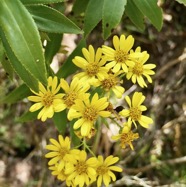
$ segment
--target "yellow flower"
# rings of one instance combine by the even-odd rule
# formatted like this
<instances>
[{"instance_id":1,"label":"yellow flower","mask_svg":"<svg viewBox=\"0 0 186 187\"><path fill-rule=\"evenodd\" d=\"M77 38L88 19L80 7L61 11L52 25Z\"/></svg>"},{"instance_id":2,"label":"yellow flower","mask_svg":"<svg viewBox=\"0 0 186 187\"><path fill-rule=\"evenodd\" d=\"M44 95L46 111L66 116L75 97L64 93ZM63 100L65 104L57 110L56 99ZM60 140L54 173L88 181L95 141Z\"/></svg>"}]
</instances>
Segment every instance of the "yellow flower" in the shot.
<instances>
[{"instance_id":1,"label":"yellow flower","mask_svg":"<svg viewBox=\"0 0 186 187\"><path fill-rule=\"evenodd\" d=\"M68 181L70 180L67 180L68 175L65 174L65 170L63 168L60 172L58 169L58 164L52 166L50 166L49 169L50 170L53 172L51 173L52 175L57 177L57 179L61 181L65 181L67 186L71 186L70 187L74 186L73 181L74 180Z\"/></svg>"},{"instance_id":2,"label":"yellow flower","mask_svg":"<svg viewBox=\"0 0 186 187\"><path fill-rule=\"evenodd\" d=\"M153 123L153 120L150 118L146 116L142 115L142 112L147 110L147 109L144 105L140 105L144 102L145 98L145 96L140 92L135 92L132 98L132 102L131 100L128 95L127 97L126 95L125 99L129 106L129 109L123 109L119 114L125 117L128 117L128 124L132 124L130 123L133 122L137 129L136 121L138 121L140 125L144 127L144 128L148 128L149 126L149 124Z\"/></svg>"},{"instance_id":3,"label":"yellow flower","mask_svg":"<svg viewBox=\"0 0 186 187\"><path fill-rule=\"evenodd\" d=\"M122 169L121 168L117 166L113 166L113 164L114 164L120 159L117 157L113 157L113 155L108 156L105 160L103 160L103 156L99 155L97 161L98 159L98 163L96 167L96 171L98 179L97 180L97 187L100 187L104 182L105 186L108 186L111 181L111 178L113 182L114 181L116 180L115 173L114 175L113 171L122 172Z\"/></svg>"},{"instance_id":4,"label":"yellow flower","mask_svg":"<svg viewBox=\"0 0 186 187\"><path fill-rule=\"evenodd\" d=\"M89 185L94 181L95 181L96 177L96 172L94 168L95 165L97 161L97 159L93 157L88 159L87 160L87 155L85 151L81 150L78 156L78 159L74 159L74 161L72 162L68 162L66 165L65 170L65 174L68 175L67 180L69 180L69 181L73 180L74 186L78 186L79 184L79 187L83 187L84 185L88 186Z\"/></svg>"},{"instance_id":5,"label":"yellow flower","mask_svg":"<svg viewBox=\"0 0 186 187\"><path fill-rule=\"evenodd\" d=\"M58 164L58 171L60 171L64 168L67 161L69 161L73 160L75 155L80 152L78 151L80 150L72 149L71 151L70 146L71 142L68 136L64 139L62 135L59 135L58 137L58 141L54 140L56 139L51 138L50 141L53 144L46 145L46 149L51 151L45 155L46 158L50 158L50 162L49 160L48 165L53 165Z\"/></svg>"},{"instance_id":6,"label":"yellow flower","mask_svg":"<svg viewBox=\"0 0 186 187\"><path fill-rule=\"evenodd\" d=\"M120 87L120 84L122 81L121 82L118 76L120 74L116 73L115 74L111 73L108 73L106 77L101 81L100 82L101 87L108 93L112 92L111 91L115 94L117 98L121 98L125 90L121 85Z\"/></svg>"},{"instance_id":7,"label":"yellow flower","mask_svg":"<svg viewBox=\"0 0 186 187\"><path fill-rule=\"evenodd\" d=\"M106 109L109 103L108 102L106 97L99 98L97 93L95 93L90 102L90 94L86 95L84 95L85 97L76 101L75 103L70 109L68 113L68 119L71 120L76 118L80 118L74 123L73 129L74 127L75 130L80 128L81 126L81 134L83 137L88 136L89 136L91 129L92 129L95 122L99 116L104 117L108 117L110 116L110 112L108 111L106 111Z\"/></svg>"},{"instance_id":8,"label":"yellow flower","mask_svg":"<svg viewBox=\"0 0 186 187\"><path fill-rule=\"evenodd\" d=\"M64 101L64 103L68 109L74 104L77 99L81 99L83 95L90 87L88 84L84 84L80 81L79 80L78 78L73 78L73 79L70 85L63 79L60 80L60 84L62 88L65 92L62 97Z\"/></svg>"},{"instance_id":9,"label":"yellow flower","mask_svg":"<svg viewBox=\"0 0 186 187\"><path fill-rule=\"evenodd\" d=\"M119 39L119 37L115 35L113 38L113 44L115 49L112 48L104 45L102 47L103 54L104 54L108 62L106 65L106 67L110 68L108 69L113 68L112 71L115 73L121 70L121 68L124 72L128 72L128 65L129 67L133 65L134 65L133 59L141 56L141 53L137 52L133 53L129 53L129 52L133 46L134 42L134 38L130 35L126 38L125 39L125 35L121 35Z\"/></svg>"},{"instance_id":10,"label":"yellow flower","mask_svg":"<svg viewBox=\"0 0 186 187\"><path fill-rule=\"evenodd\" d=\"M37 96L30 96L27 98L31 101L35 102L36 103L32 105L29 110L32 112L34 112L40 109L42 110L39 113L37 118L43 120L41 121L46 121L47 118L52 118L54 114L54 112L59 112L65 109L66 108L61 98L62 96L62 94L57 94L60 89L60 85L58 85L57 77L51 78L53 77L49 77L48 80L48 84L46 89L40 82L39 85L39 93L34 92L36 91L30 90Z\"/></svg>"},{"instance_id":11,"label":"yellow flower","mask_svg":"<svg viewBox=\"0 0 186 187\"><path fill-rule=\"evenodd\" d=\"M137 133L133 133L131 130L130 125L129 127L126 123L125 126L123 128L121 133L117 135L113 136L112 137L113 140L120 140L121 142L121 146L122 148L126 148L126 144L128 144L133 151L134 149L134 148L132 144L132 140L133 142L134 140L139 138L139 134Z\"/></svg>"},{"instance_id":12,"label":"yellow flower","mask_svg":"<svg viewBox=\"0 0 186 187\"><path fill-rule=\"evenodd\" d=\"M156 73L151 69L153 69L157 66L154 64L145 64L146 62L149 58L149 54L145 51L141 53L143 57L137 58L134 60L135 64L129 67L128 72L126 75L126 77L129 81L130 78L135 85L136 81L142 88L147 86L144 80L143 76L145 76L150 84L151 82L152 84L152 80L150 76L150 75L154 75ZM137 49L136 47L135 53L137 52L141 52L141 48L139 46ZM131 49L131 54L134 53Z\"/></svg>"},{"instance_id":13,"label":"yellow flower","mask_svg":"<svg viewBox=\"0 0 186 187\"><path fill-rule=\"evenodd\" d=\"M81 72L75 75L75 77L77 77L82 81L94 86L97 86L97 82L98 80L102 80L104 78L108 71L108 68L104 67L103 67L106 62L107 61L103 58L102 57L102 52L101 48L98 48L96 52L92 46L93 45L89 45L88 51L86 48L81 49L84 56L84 58L77 56L72 60L74 64L84 70Z\"/></svg>"}]
</instances>

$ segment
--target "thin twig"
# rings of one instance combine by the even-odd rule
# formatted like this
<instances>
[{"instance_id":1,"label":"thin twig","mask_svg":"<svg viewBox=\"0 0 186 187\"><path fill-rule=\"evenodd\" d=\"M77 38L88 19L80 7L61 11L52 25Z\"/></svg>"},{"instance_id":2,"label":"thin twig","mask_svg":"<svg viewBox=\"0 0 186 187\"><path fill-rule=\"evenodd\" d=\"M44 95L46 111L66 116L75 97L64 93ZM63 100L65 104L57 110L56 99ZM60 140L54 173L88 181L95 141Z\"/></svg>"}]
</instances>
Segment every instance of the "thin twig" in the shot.
<instances>
[{"instance_id":1,"label":"thin twig","mask_svg":"<svg viewBox=\"0 0 186 187\"><path fill-rule=\"evenodd\" d=\"M129 175L129 173L136 174L142 172L147 172L147 171L157 167L159 166L168 165L166 164L171 165L178 164L186 162L186 156L182 157L173 159L171 159L164 161L159 161L155 163L150 164L140 168L132 168L124 169L124 172L128 173Z\"/></svg>"}]
</instances>

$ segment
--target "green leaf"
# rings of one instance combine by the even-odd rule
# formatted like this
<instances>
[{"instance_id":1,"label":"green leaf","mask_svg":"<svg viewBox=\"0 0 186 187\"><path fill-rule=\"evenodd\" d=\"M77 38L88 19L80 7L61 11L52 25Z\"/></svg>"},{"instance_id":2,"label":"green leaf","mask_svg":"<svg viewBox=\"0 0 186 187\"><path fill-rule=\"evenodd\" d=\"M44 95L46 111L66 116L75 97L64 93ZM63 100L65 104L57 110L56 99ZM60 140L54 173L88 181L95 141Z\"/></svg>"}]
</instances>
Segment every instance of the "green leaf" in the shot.
<instances>
[{"instance_id":1,"label":"green leaf","mask_svg":"<svg viewBox=\"0 0 186 187\"><path fill-rule=\"evenodd\" d=\"M119 23L121 19L124 12L126 3L127 3L127 0L104 0L103 11L103 19L102 23L103 31L103 35L104 39L107 39L110 35L112 31Z\"/></svg>"},{"instance_id":2,"label":"green leaf","mask_svg":"<svg viewBox=\"0 0 186 187\"><path fill-rule=\"evenodd\" d=\"M186 0L175 0L178 2L185 5L186 7Z\"/></svg>"},{"instance_id":3,"label":"green leaf","mask_svg":"<svg viewBox=\"0 0 186 187\"><path fill-rule=\"evenodd\" d=\"M1 39L0 42L0 62L3 60L4 56L4 51L5 53L3 45Z\"/></svg>"},{"instance_id":4,"label":"green leaf","mask_svg":"<svg viewBox=\"0 0 186 187\"><path fill-rule=\"evenodd\" d=\"M81 141L78 137L74 132L73 126L76 120L73 120L69 122L70 130L70 135L73 146L75 147L79 145L80 145Z\"/></svg>"},{"instance_id":5,"label":"green leaf","mask_svg":"<svg viewBox=\"0 0 186 187\"><path fill-rule=\"evenodd\" d=\"M48 36L50 40L46 42L48 43L47 44L45 48L45 56L46 62L49 66L50 65L54 56L59 50L61 46L62 36L61 34L48 34Z\"/></svg>"},{"instance_id":6,"label":"green leaf","mask_svg":"<svg viewBox=\"0 0 186 187\"><path fill-rule=\"evenodd\" d=\"M68 121L67 116L66 110L65 110L61 112L59 112L54 114L53 119L55 125L57 129L60 133L64 135L66 130Z\"/></svg>"},{"instance_id":7,"label":"green leaf","mask_svg":"<svg viewBox=\"0 0 186 187\"><path fill-rule=\"evenodd\" d=\"M13 91L4 97L0 98L0 103L6 103L11 104L16 103L16 102L21 100L26 97L30 95L31 93L30 89L24 84L21 85L13 90Z\"/></svg>"},{"instance_id":8,"label":"green leaf","mask_svg":"<svg viewBox=\"0 0 186 187\"><path fill-rule=\"evenodd\" d=\"M31 4L46 4L55 3L64 2L64 0L21 0L22 3L26 5Z\"/></svg>"},{"instance_id":9,"label":"green leaf","mask_svg":"<svg viewBox=\"0 0 186 187\"><path fill-rule=\"evenodd\" d=\"M28 71L37 79L44 84L46 84L47 80L46 69L44 61L44 55L41 42L40 39L39 33L35 24L30 14L27 10L21 3L19 0L1 0L0 3L0 25L2 29L3 37L5 37L8 44L18 60L19 60L22 65ZM4 44L4 39L3 41L3 46ZM5 47L5 51L7 50Z\"/></svg>"},{"instance_id":10,"label":"green leaf","mask_svg":"<svg viewBox=\"0 0 186 187\"><path fill-rule=\"evenodd\" d=\"M10 60L7 60L5 56L4 57L1 62L4 69L8 75L10 79L13 79L13 76L14 70L9 61Z\"/></svg>"},{"instance_id":11,"label":"green leaf","mask_svg":"<svg viewBox=\"0 0 186 187\"><path fill-rule=\"evenodd\" d=\"M32 121L37 119L38 111L33 112L27 111L27 112L23 114L23 115L16 119L17 122L22 123Z\"/></svg>"},{"instance_id":12,"label":"green leaf","mask_svg":"<svg viewBox=\"0 0 186 187\"><path fill-rule=\"evenodd\" d=\"M50 7L49 7L42 5L30 5L32 6L27 6L28 11L30 12L36 23L39 30L52 33L68 33L81 34L83 33L79 27L64 15L60 12Z\"/></svg>"},{"instance_id":13,"label":"green leaf","mask_svg":"<svg viewBox=\"0 0 186 187\"><path fill-rule=\"evenodd\" d=\"M125 12L126 14L130 19L136 26L139 30L143 31L145 29L144 20L144 15L143 15L135 4L134 1L136 0L130 0L126 2L128 3L127 4L125 8Z\"/></svg>"},{"instance_id":14,"label":"green leaf","mask_svg":"<svg viewBox=\"0 0 186 187\"><path fill-rule=\"evenodd\" d=\"M6 51L6 53L10 61L9 62L13 68L14 70L19 76L28 86L29 87L32 89L37 91L38 89L38 82L36 78L32 76L32 75L21 63L17 58L10 47L8 41L7 41L1 28L0 26L0 35L4 45L4 47Z\"/></svg>"},{"instance_id":15,"label":"green leaf","mask_svg":"<svg viewBox=\"0 0 186 187\"><path fill-rule=\"evenodd\" d=\"M102 17L103 0L90 0L88 4L87 8L85 12L85 16L84 31L84 35L85 37L95 28L97 24L101 21Z\"/></svg>"},{"instance_id":16,"label":"green leaf","mask_svg":"<svg viewBox=\"0 0 186 187\"><path fill-rule=\"evenodd\" d=\"M89 0L76 0L73 6L72 11L75 15L78 15L85 12L86 9L89 2Z\"/></svg>"},{"instance_id":17,"label":"green leaf","mask_svg":"<svg viewBox=\"0 0 186 187\"><path fill-rule=\"evenodd\" d=\"M157 0L135 0L133 1L135 4L144 15L148 18L158 31L160 31L162 27L163 22L162 11L160 7L158 7L157 2Z\"/></svg>"},{"instance_id":18,"label":"green leaf","mask_svg":"<svg viewBox=\"0 0 186 187\"><path fill-rule=\"evenodd\" d=\"M72 60L75 56L79 56L82 55L82 48L86 46L86 42L85 39L82 39L79 43L76 48L67 59L63 65L62 66L57 73L58 78L65 78L69 75L75 72L78 68L72 61Z\"/></svg>"}]
</instances>

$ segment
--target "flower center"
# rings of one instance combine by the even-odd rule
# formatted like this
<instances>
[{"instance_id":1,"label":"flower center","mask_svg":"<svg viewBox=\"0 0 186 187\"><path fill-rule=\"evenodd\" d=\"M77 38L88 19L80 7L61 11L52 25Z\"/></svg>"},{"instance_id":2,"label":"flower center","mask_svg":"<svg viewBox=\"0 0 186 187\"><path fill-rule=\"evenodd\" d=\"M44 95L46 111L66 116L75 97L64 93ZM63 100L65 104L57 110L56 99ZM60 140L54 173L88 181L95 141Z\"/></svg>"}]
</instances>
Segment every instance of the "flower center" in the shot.
<instances>
[{"instance_id":1,"label":"flower center","mask_svg":"<svg viewBox=\"0 0 186 187\"><path fill-rule=\"evenodd\" d=\"M130 144L130 142L132 142L134 140L139 138L139 134L138 133L134 133L131 131L127 132L129 133L122 133L121 138L121 142L123 145L127 143Z\"/></svg>"},{"instance_id":2,"label":"flower center","mask_svg":"<svg viewBox=\"0 0 186 187\"><path fill-rule=\"evenodd\" d=\"M78 162L76 166L76 170L79 175L83 174L87 172L87 166L85 162Z\"/></svg>"},{"instance_id":3,"label":"flower center","mask_svg":"<svg viewBox=\"0 0 186 187\"><path fill-rule=\"evenodd\" d=\"M98 175L103 175L108 172L108 167L103 165L102 165L98 167L96 171Z\"/></svg>"},{"instance_id":4,"label":"flower center","mask_svg":"<svg viewBox=\"0 0 186 187\"><path fill-rule=\"evenodd\" d=\"M132 119L136 121L140 119L142 113L141 110L140 111L138 107L131 107L130 110L130 114L129 114Z\"/></svg>"},{"instance_id":5,"label":"flower center","mask_svg":"<svg viewBox=\"0 0 186 187\"><path fill-rule=\"evenodd\" d=\"M105 90L109 90L118 83L117 82L117 81L115 77L111 75L108 75L110 76L106 79L105 79L101 82L102 86Z\"/></svg>"},{"instance_id":6,"label":"flower center","mask_svg":"<svg viewBox=\"0 0 186 187\"><path fill-rule=\"evenodd\" d=\"M69 108L76 102L74 102L77 98L77 93L73 92L69 92L71 93L67 93L64 97L64 102L67 106Z\"/></svg>"},{"instance_id":7,"label":"flower center","mask_svg":"<svg viewBox=\"0 0 186 187\"><path fill-rule=\"evenodd\" d=\"M44 106L48 107L52 105L54 98L53 94L50 92L46 92L48 93L45 93L42 99L43 103Z\"/></svg>"},{"instance_id":8,"label":"flower center","mask_svg":"<svg viewBox=\"0 0 186 187\"><path fill-rule=\"evenodd\" d=\"M91 76L95 76L98 72L98 70L99 66L95 63L89 63L89 64L86 69L88 75Z\"/></svg>"},{"instance_id":9,"label":"flower center","mask_svg":"<svg viewBox=\"0 0 186 187\"><path fill-rule=\"evenodd\" d=\"M138 77L139 76L143 74L143 65L141 63L137 62L136 62L135 66L134 66L132 71L134 75L135 73Z\"/></svg>"},{"instance_id":10,"label":"flower center","mask_svg":"<svg viewBox=\"0 0 186 187\"><path fill-rule=\"evenodd\" d=\"M97 110L96 110L92 107L87 107L84 112L83 118L84 118L89 121L95 121L97 117Z\"/></svg>"},{"instance_id":11,"label":"flower center","mask_svg":"<svg viewBox=\"0 0 186 187\"><path fill-rule=\"evenodd\" d=\"M68 153L69 153L69 150L64 147L65 148L61 148L59 152L59 153L62 158Z\"/></svg>"},{"instance_id":12,"label":"flower center","mask_svg":"<svg viewBox=\"0 0 186 187\"><path fill-rule=\"evenodd\" d=\"M114 57L116 62L119 63L125 63L125 62L128 58L128 53L127 55L124 51L120 50L117 50L115 53L115 57Z\"/></svg>"}]
</instances>

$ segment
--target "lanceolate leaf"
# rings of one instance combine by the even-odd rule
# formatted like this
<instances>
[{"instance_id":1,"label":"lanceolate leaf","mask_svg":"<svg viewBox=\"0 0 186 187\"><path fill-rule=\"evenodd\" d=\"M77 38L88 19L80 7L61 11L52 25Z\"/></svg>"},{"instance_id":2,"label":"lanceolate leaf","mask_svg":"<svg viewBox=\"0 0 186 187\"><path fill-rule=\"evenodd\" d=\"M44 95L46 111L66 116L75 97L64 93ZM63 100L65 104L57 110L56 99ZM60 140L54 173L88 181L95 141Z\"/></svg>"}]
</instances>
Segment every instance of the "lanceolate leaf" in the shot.
<instances>
[{"instance_id":1,"label":"lanceolate leaf","mask_svg":"<svg viewBox=\"0 0 186 187\"><path fill-rule=\"evenodd\" d=\"M81 29L74 23L64 15L58 11L52 8L42 5L33 5L31 6L27 6L28 11L31 13L39 29L39 30L47 32L56 33L71 33L78 34L82 33Z\"/></svg>"},{"instance_id":2,"label":"lanceolate leaf","mask_svg":"<svg viewBox=\"0 0 186 187\"><path fill-rule=\"evenodd\" d=\"M22 84L22 85L12 91L11 92L11 93L0 99L0 103L6 103L11 104L16 103L16 102L21 100L26 97L30 95L31 93L30 89L24 84Z\"/></svg>"},{"instance_id":3,"label":"lanceolate leaf","mask_svg":"<svg viewBox=\"0 0 186 187\"><path fill-rule=\"evenodd\" d=\"M101 21L102 17L103 0L90 0L85 13L85 17L84 30L85 34L84 32L85 37L95 28L97 24Z\"/></svg>"},{"instance_id":4,"label":"lanceolate leaf","mask_svg":"<svg viewBox=\"0 0 186 187\"><path fill-rule=\"evenodd\" d=\"M25 113L17 119L17 122L24 123L25 122L32 121L37 119L38 111L32 112L28 111Z\"/></svg>"},{"instance_id":5,"label":"lanceolate leaf","mask_svg":"<svg viewBox=\"0 0 186 187\"><path fill-rule=\"evenodd\" d=\"M126 2L128 3L127 4L125 8L125 12L126 14L130 19L136 26L139 29L143 31L145 29L144 20L144 15L143 15L135 4L134 1L136 0L130 0Z\"/></svg>"},{"instance_id":6,"label":"lanceolate leaf","mask_svg":"<svg viewBox=\"0 0 186 187\"><path fill-rule=\"evenodd\" d=\"M162 11L160 7L158 7L157 2L157 0L135 0L133 1L139 9L151 22L156 28L159 32L161 30L163 22L162 13Z\"/></svg>"},{"instance_id":7,"label":"lanceolate leaf","mask_svg":"<svg viewBox=\"0 0 186 187\"><path fill-rule=\"evenodd\" d=\"M55 125L58 131L64 135L65 133L65 131L67 127L67 123L68 123L66 110L63 111L58 113L56 113L54 114L53 119Z\"/></svg>"},{"instance_id":8,"label":"lanceolate leaf","mask_svg":"<svg viewBox=\"0 0 186 187\"><path fill-rule=\"evenodd\" d=\"M81 14L81 13L85 12L87 6L89 2L89 0L76 0L73 6L72 11L75 15Z\"/></svg>"},{"instance_id":9,"label":"lanceolate leaf","mask_svg":"<svg viewBox=\"0 0 186 187\"><path fill-rule=\"evenodd\" d=\"M46 42L48 43L47 44L45 48L45 56L46 62L49 66L50 64L51 63L54 56L59 50L61 46L62 36L62 34L60 34L50 33L48 36L50 40Z\"/></svg>"},{"instance_id":10,"label":"lanceolate leaf","mask_svg":"<svg viewBox=\"0 0 186 187\"><path fill-rule=\"evenodd\" d=\"M31 16L27 10L21 3L19 0L1 0L0 3L0 25L2 29L3 34L9 46L17 59L21 64L26 71L33 75L37 79L44 84L46 84L47 80L46 73L46 69L44 61L44 56L38 30ZM7 50L5 47L5 51Z\"/></svg>"},{"instance_id":11,"label":"lanceolate leaf","mask_svg":"<svg viewBox=\"0 0 186 187\"><path fill-rule=\"evenodd\" d=\"M55 3L64 2L64 0L22 0L20 1L26 5L29 4L46 4Z\"/></svg>"},{"instance_id":12,"label":"lanceolate leaf","mask_svg":"<svg viewBox=\"0 0 186 187\"><path fill-rule=\"evenodd\" d=\"M79 57L82 53L82 48L85 47L86 44L85 39L82 39L79 43L75 50L74 50L65 62L57 73L58 78L65 78L69 75L75 72L78 68L72 61L73 58L78 55Z\"/></svg>"},{"instance_id":13,"label":"lanceolate leaf","mask_svg":"<svg viewBox=\"0 0 186 187\"><path fill-rule=\"evenodd\" d=\"M8 41L7 41L3 32L0 26L0 35L4 45L4 47L6 51L6 53L9 59L9 62L15 71L20 77L27 85L29 87L32 89L37 91L38 89L38 80L25 68L17 58L13 52L10 46L9 45Z\"/></svg>"},{"instance_id":14,"label":"lanceolate leaf","mask_svg":"<svg viewBox=\"0 0 186 187\"><path fill-rule=\"evenodd\" d=\"M10 63L8 59L7 60L5 55L1 61L3 67L7 74L10 79L13 79L13 76L14 70Z\"/></svg>"},{"instance_id":15,"label":"lanceolate leaf","mask_svg":"<svg viewBox=\"0 0 186 187\"><path fill-rule=\"evenodd\" d=\"M125 6L127 2L127 0L104 0L103 11L103 20L102 24L103 30L103 35L104 39L107 39L110 35L112 31L119 23L121 19L125 9Z\"/></svg>"}]
</instances>

